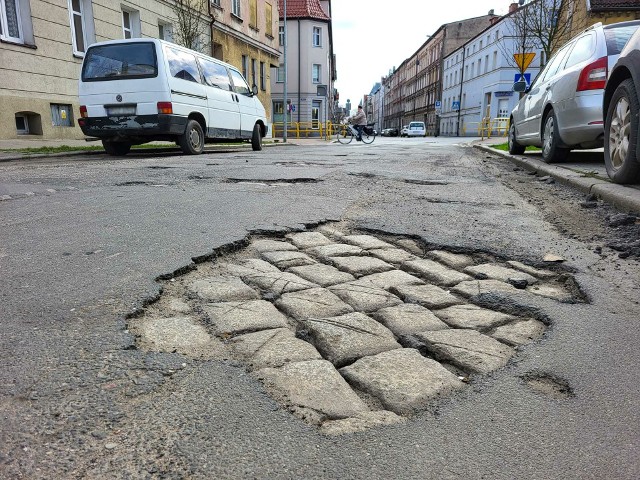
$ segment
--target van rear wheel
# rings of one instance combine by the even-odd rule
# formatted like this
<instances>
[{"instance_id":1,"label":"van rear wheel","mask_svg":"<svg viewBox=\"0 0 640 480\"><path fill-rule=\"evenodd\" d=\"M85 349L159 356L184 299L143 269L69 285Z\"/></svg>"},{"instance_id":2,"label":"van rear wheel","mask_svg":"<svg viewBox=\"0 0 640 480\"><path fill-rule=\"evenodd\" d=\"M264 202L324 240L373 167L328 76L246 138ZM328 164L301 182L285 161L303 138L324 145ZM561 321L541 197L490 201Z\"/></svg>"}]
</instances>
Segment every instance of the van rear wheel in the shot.
<instances>
[{"instance_id":1,"label":"van rear wheel","mask_svg":"<svg viewBox=\"0 0 640 480\"><path fill-rule=\"evenodd\" d=\"M260 126L257 122L254 126L253 131L251 143L252 144L252 148L254 151L258 151L262 150L262 135Z\"/></svg>"},{"instance_id":2,"label":"van rear wheel","mask_svg":"<svg viewBox=\"0 0 640 480\"><path fill-rule=\"evenodd\" d=\"M131 147L131 143L121 142L115 142L108 140L101 140L106 153L112 156L123 156L130 152Z\"/></svg>"},{"instance_id":3,"label":"van rear wheel","mask_svg":"<svg viewBox=\"0 0 640 480\"><path fill-rule=\"evenodd\" d=\"M196 120L188 120L185 131L179 138L178 142L183 152L190 155L201 154L204 150L204 134L201 126Z\"/></svg>"}]
</instances>

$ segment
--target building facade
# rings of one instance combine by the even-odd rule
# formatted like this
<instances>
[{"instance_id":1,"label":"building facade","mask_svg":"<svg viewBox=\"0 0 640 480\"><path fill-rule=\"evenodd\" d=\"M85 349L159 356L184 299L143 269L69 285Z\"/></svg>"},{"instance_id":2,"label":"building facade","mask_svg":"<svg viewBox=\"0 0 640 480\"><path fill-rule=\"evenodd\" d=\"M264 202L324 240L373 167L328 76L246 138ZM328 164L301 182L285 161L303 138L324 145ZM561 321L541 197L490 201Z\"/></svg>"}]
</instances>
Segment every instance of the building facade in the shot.
<instances>
[{"instance_id":1,"label":"building facade","mask_svg":"<svg viewBox=\"0 0 640 480\"><path fill-rule=\"evenodd\" d=\"M334 88L336 75L332 41L331 14L331 2L327 0L301 0L287 3L286 40L284 20L284 0L279 0L280 21L279 30L280 57L277 72L271 80L272 108L272 119L277 137L282 134L282 125L286 113L289 126L297 122L321 133L321 125L335 117L336 95ZM287 71L285 77L285 64L284 53L285 40L287 48ZM286 79L287 98L284 97Z\"/></svg>"},{"instance_id":2,"label":"building facade","mask_svg":"<svg viewBox=\"0 0 640 480\"><path fill-rule=\"evenodd\" d=\"M79 108L77 94L77 84L84 52L92 44L99 41L136 37L162 38L171 41L179 36L179 24L174 0L126 0L117 4L104 0L1 0L0 5L0 101L0 139L11 139L27 134L46 139L78 139L84 137L77 123ZM269 67L278 63L277 37L278 6L275 0L203 0L200 18L202 25L197 42L198 50L233 64L246 73L250 84L254 77L260 89L259 98L269 109L270 89ZM260 82L262 71L264 82Z\"/></svg>"}]
</instances>

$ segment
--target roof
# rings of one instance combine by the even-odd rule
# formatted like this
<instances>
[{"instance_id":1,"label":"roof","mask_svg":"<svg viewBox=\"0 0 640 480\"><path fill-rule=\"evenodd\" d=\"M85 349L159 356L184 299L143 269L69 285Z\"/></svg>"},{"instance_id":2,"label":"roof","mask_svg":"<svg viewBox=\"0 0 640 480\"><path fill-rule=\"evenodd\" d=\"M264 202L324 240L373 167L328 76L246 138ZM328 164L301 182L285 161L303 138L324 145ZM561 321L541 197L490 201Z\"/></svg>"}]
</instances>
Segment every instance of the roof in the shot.
<instances>
[{"instance_id":1,"label":"roof","mask_svg":"<svg viewBox=\"0 0 640 480\"><path fill-rule=\"evenodd\" d=\"M287 0L287 18L309 18L329 21L330 17L326 14L321 5L319 0ZM284 18L284 0L279 0L279 7L280 17Z\"/></svg>"},{"instance_id":2,"label":"roof","mask_svg":"<svg viewBox=\"0 0 640 480\"><path fill-rule=\"evenodd\" d=\"M594 12L601 11L640 11L640 0L589 0L590 7L590 11Z\"/></svg>"}]
</instances>

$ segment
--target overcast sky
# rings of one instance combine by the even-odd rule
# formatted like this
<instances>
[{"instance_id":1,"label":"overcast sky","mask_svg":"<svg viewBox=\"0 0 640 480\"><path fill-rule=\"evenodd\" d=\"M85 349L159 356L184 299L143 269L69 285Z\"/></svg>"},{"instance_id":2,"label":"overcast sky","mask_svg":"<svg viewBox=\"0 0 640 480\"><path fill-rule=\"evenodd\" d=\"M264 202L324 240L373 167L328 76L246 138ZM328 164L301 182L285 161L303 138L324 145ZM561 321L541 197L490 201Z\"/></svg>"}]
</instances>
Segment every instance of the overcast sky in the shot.
<instances>
[{"instance_id":1,"label":"overcast sky","mask_svg":"<svg viewBox=\"0 0 640 480\"><path fill-rule=\"evenodd\" d=\"M331 2L334 50L337 60L337 76L336 87L340 94L340 105L345 106L347 98L351 100L353 108L390 69L397 67L423 44L429 34L433 34L442 24L468 18L486 15L491 8L498 15L505 15L508 10L510 0L335 0Z\"/></svg>"}]
</instances>

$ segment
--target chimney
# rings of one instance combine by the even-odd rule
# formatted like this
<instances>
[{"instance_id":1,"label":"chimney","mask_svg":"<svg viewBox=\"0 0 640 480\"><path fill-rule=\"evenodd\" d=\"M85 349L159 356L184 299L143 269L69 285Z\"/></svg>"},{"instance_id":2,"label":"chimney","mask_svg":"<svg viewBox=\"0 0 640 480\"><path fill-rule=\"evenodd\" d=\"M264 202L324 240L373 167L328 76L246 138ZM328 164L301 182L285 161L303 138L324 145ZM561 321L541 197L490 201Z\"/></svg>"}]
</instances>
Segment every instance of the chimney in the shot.
<instances>
[{"instance_id":1,"label":"chimney","mask_svg":"<svg viewBox=\"0 0 640 480\"><path fill-rule=\"evenodd\" d=\"M509 7L509 14L513 13L514 12L518 9L519 6L518 3L514 2L515 3L511 3Z\"/></svg>"},{"instance_id":2,"label":"chimney","mask_svg":"<svg viewBox=\"0 0 640 480\"><path fill-rule=\"evenodd\" d=\"M493 25L499 22L500 21L500 17L499 16L495 16L491 18L490 19L490 25Z\"/></svg>"}]
</instances>

